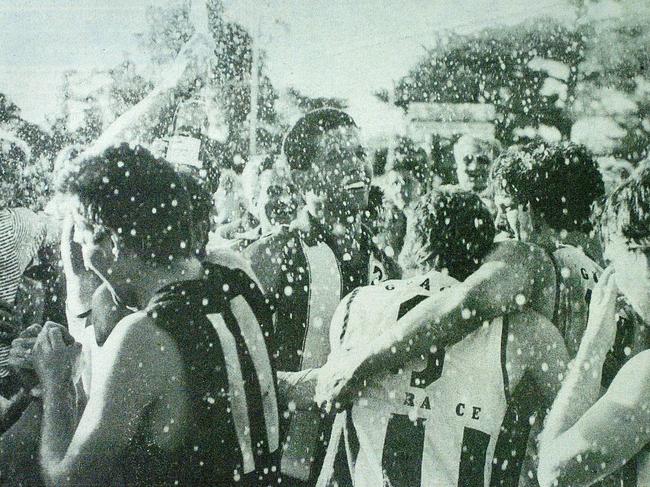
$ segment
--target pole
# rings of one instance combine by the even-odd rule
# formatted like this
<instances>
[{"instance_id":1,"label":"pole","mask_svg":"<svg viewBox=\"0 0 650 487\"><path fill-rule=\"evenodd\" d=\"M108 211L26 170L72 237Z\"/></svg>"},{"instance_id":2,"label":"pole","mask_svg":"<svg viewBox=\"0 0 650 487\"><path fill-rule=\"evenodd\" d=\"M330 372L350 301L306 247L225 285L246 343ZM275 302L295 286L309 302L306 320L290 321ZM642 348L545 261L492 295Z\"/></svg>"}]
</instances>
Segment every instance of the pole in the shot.
<instances>
[{"instance_id":1,"label":"pole","mask_svg":"<svg viewBox=\"0 0 650 487\"><path fill-rule=\"evenodd\" d=\"M251 37L251 49L252 53L251 74L250 101L249 124L249 158L257 154L257 142L256 133L257 129L258 107L259 79L260 50L261 26L261 14L258 18L258 23L256 32Z\"/></svg>"}]
</instances>

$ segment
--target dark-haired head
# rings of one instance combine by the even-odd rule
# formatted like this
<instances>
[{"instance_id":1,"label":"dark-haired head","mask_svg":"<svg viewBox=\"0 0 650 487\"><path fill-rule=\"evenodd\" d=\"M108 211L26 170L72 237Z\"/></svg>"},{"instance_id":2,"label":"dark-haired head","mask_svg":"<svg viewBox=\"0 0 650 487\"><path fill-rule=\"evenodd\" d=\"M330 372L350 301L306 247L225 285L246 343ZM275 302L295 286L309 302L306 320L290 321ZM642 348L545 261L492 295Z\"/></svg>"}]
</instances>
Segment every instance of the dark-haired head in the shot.
<instances>
[{"instance_id":1,"label":"dark-haired head","mask_svg":"<svg viewBox=\"0 0 650 487\"><path fill-rule=\"evenodd\" d=\"M77 162L76 168L67 173L60 185L60 191L75 197L78 201L80 215L94 234L94 239L110 236L127 250L144 260L153 264L168 264L176 259L193 256L192 233L192 206L183 180L170 164L163 160L157 159L147 150L139 146L132 148L126 143L119 146L107 148L102 154L86 156Z\"/></svg>"},{"instance_id":2,"label":"dark-haired head","mask_svg":"<svg viewBox=\"0 0 650 487\"><path fill-rule=\"evenodd\" d=\"M294 170L302 170L309 169L313 161L318 155L321 137L325 132L347 127L357 127L353 119L346 113L338 109L326 107L309 112L298 120L286 136L283 143L283 150L290 168Z\"/></svg>"},{"instance_id":3,"label":"dark-haired head","mask_svg":"<svg viewBox=\"0 0 650 487\"><path fill-rule=\"evenodd\" d=\"M421 270L427 270L434 267L438 270L447 269L450 275L456 279L463 280L480 266L482 261L492 247L495 234L494 224L490 212L477 194L452 186L442 186L421 196L415 207L409 227L402 257L407 266Z\"/></svg>"},{"instance_id":4,"label":"dark-haired head","mask_svg":"<svg viewBox=\"0 0 650 487\"><path fill-rule=\"evenodd\" d=\"M327 226L337 226L338 223L347 221L349 216L354 215L366 207L372 168L365 156L365 152L360 142L358 129L353 119L343 111L332 108L323 108L307 113L296 123L285 138L283 149L297 189L303 198L310 213Z\"/></svg>"},{"instance_id":5,"label":"dark-haired head","mask_svg":"<svg viewBox=\"0 0 650 487\"><path fill-rule=\"evenodd\" d=\"M509 150L498 158L491 174L496 195L502 190L518 204L528 208L533 212L534 216L554 230L571 232L575 231L589 233L592 228L590 218L593 206L604 194L604 184L596 161L592 153L585 146L572 143L561 143L549 145L537 143Z\"/></svg>"}]
</instances>

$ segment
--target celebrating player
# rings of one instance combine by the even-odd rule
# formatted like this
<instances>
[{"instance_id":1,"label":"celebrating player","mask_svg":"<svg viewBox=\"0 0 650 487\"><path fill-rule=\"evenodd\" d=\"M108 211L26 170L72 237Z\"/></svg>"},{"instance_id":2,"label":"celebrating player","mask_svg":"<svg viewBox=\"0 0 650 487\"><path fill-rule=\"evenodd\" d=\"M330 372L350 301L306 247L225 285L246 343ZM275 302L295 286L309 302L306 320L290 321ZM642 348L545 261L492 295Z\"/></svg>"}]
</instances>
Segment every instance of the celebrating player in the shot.
<instances>
[{"instance_id":1,"label":"celebrating player","mask_svg":"<svg viewBox=\"0 0 650 487\"><path fill-rule=\"evenodd\" d=\"M586 273L586 279L576 279L571 272L583 268L580 264L585 258L581 255L577 263L557 264L558 259L550 253L557 250L546 241L547 249L528 242L511 240L497 243L478 269L462 282L427 300L402 319L393 333L378 336L348 361L341 361L319 375L319 396L325 400L344 402L354 395L359 384L365 379L384 370L386 366L396 367L436 346L440 347L458 341L484 323L510 311L528 309L536 311L550 320L558 320L560 308L576 306L576 301L570 302L564 296L582 293L579 301L585 304L589 287L593 281L593 274ZM556 213L540 213L547 226L560 232L561 223L585 226L596 192L591 191L580 196L568 195L574 189L565 183L557 184L564 178L582 178L584 173L595 175L592 180L597 187L599 180L595 161L588 157L572 157L570 165L562 164L564 147L557 146L545 157L532 161L524 173L519 172L521 166L515 157L503 163L514 166L512 181L518 188L530 181L530 174L536 174L539 179L533 186L545 192L544 205L559 204L561 214L566 215L560 223L549 222ZM529 190L518 194L529 199L522 201L535 211L536 198L541 197L537 191ZM580 323L586 322L586 314L567 311L566 315ZM559 330L570 329L584 330L584 324L558 326ZM578 251L562 251L572 258ZM569 147L568 154L575 150Z\"/></svg>"},{"instance_id":2,"label":"celebrating player","mask_svg":"<svg viewBox=\"0 0 650 487\"><path fill-rule=\"evenodd\" d=\"M372 169L365 157L355 122L349 115L337 109L325 108L309 112L297 122L285 138L283 149L296 187L306 205L291 230L284 230L259 240L247 250L251 265L275 311L276 356L281 388L288 377L284 372L295 373L318 367L324 363L329 351L329 324L334 311L343 296L359 286L386 279L387 272L396 272L387 267L387 260L376 248L367 229L360 222L360 212L366 207ZM283 472L297 483L315 481L325 452L322 438L327 438L327 421L321 421L321 413L315 408L311 411L286 411L283 432L285 443L282 464Z\"/></svg>"},{"instance_id":3,"label":"celebrating player","mask_svg":"<svg viewBox=\"0 0 650 487\"><path fill-rule=\"evenodd\" d=\"M354 486L398 485L411 486L466 485L517 485L525 444L520 449L511 442L512 437L500 433L510 431L512 418L506 414L508 404L525 391L530 411L549 406L556 394L567 358L562 338L550 321L535 312L525 312L498 317L452 346L438 349L406 362L404 366L370 380L349 408L339 413L335 424L345 430L345 446L338 430L334 430L320 484L335 480L340 482L349 475ZM331 326L331 354L327 362L335 362L356 351L375 333L391 333L399 319L429 296L434 296L473 272L491 248L494 236L493 222L489 212L476 193L444 187L424 196L416 207L409 233L411 270L419 274L409 279L355 289L338 307ZM346 451L349 472L341 468L341 453ZM528 423L527 416L519 420Z\"/></svg>"},{"instance_id":4,"label":"celebrating player","mask_svg":"<svg viewBox=\"0 0 650 487\"><path fill-rule=\"evenodd\" d=\"M262 306L263 298L255 284L242 272L215 265L200 265L191 232L192 208L182 180L166 162L154 159L146 150L123 145L83 161L64 186L65 191L76 199L75 231L86 266L96 272L120 302L137 311L118 322L92 360L103 367L94 367L88 401L76 428L70 413L70 351L60 326L46 323L32 350L35 369L43 388L43 423L41 454L45 482L52 485L106 484L110 478L121 478L135 486L165 483L269 485L275 483L279 472L275 454L279 443L278 418L273 375L262 328L270 326L270 313Z\"/></svg>"},{"instance_id":5,"label":"celebrating player","mask_svg":"<svg viewBox=\"0 0 650 487\"><path fill-rule=\"evenodd\" d=\"M607 351L612 345L616 331L615 304L618 287L646 323L650 322L650 264L649 260L650 161L645 161L633 176L617 188L607 200L601 222L605 244L605 255L613 264L604 274L593 294L588 326L574 363L549 414L547 423L540 441L539 481L542 486L585 486L591 484L628 461L650 442L650 351L641 352L624 365L603 397L599 399L601 373ZM649 485L650 473L646 455L637 459L637 485Z\"/></svg>"}]
</instances>

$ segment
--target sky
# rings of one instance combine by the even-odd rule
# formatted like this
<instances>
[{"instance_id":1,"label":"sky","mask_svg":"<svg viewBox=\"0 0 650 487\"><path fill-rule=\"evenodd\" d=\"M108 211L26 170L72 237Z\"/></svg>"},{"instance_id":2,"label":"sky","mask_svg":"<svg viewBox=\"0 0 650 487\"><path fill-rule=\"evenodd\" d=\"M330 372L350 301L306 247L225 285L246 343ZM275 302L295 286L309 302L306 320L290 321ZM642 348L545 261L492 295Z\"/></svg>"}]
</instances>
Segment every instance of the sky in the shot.
<instances>
[{"instance_id":1,"label":"sky","mask_svg":"<svg viewBox=\"0 0 650 487\"><path fill-rule=\"evenodd\" d=\"M346 97L352 107L372 103L371 93L381 88L388 88L422 57L432 44L436 32L452 31L466 33L488 26L506 25L541 16L549 16L569 21L574 12L565 0L225 0L227 18L243 23L251 32L257 32L267 54L267 64L272 82L279 88L293 86L310 95ZM0 0L0 92L7 94L21 109L25 119L39 123L57 110L57 93L60 88L63 71L71 69L90 70L94 68L103 69L116 65L129 53L137 60L142 60L136 34L145 30L145 9L153 3L164 5L175 0L6 0Z\"/></svg>"}]
</instances>

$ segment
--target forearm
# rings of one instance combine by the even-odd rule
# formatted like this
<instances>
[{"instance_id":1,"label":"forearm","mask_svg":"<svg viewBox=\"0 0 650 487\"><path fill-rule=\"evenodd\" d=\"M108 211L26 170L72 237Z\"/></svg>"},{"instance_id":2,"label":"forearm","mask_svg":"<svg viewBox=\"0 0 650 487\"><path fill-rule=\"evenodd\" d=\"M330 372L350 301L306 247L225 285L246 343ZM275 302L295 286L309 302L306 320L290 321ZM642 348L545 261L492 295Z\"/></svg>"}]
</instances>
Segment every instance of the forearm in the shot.
<instances>
[{"instance_id":1,"label":"forearm","mask_svg":"<svg viewBox=\"0 0 650 487\"><path fill-rule=\"evenodd\" d=\"M44 386L43 395L43 421L40 453L44 479L48 485L59 485L62 468L62 463L73 436L75 428L74 415L75 402L74 389L71 382L67 383Z\"/></svg>"},{"instance_id":2,"label":"forearm","mask_svg":"<svg viewBox=\"0 0 650 487\"><path fill-rule=\"evenodd\" d=\"M113 145L125 142L131 144L151 142L156 129L163 121L164 115L170 112L175 105L177 96L176 87L155 87L145 98L113 122L107 129L96 141L89 150L89 152L98 153Z\"/></svg>"},{"instance_id":3,"label":"forearm","mask_svg":"<svg viewBox=\"0 0 650 487\"><path fill-rule=\"evenodd\" d=\"M400 319L394 327L375 338L359 354L363 361L360 367L360 372L364 378L399 367L412 358L417 357L458 341L468 333L480 326L480 321L473 316L463 319L464 302L467 295L465 289L455 285L453 293L444 293L426 299Z\"/></svg>"},{"instance_id":4,"label":"forearm","mask_svg":"<svg viewBox=\"0 0 650 487\"><path fill-rule=\"evenodd\" d=\"M543 433L540 436L540 451L551 451L558 446L558 439L561 435L572 427L599 398L603 364L608 351L597 340L585 337L576 357L558 394L548 415Z\"/></svg>"}]
</instances>

